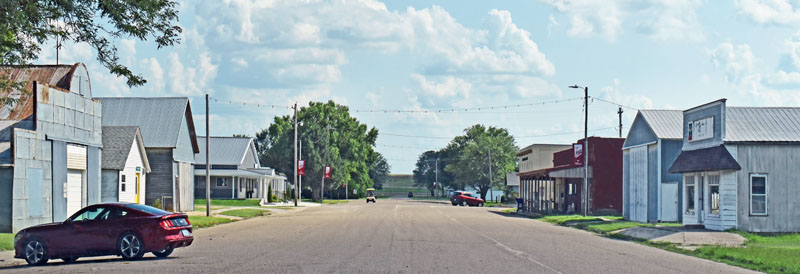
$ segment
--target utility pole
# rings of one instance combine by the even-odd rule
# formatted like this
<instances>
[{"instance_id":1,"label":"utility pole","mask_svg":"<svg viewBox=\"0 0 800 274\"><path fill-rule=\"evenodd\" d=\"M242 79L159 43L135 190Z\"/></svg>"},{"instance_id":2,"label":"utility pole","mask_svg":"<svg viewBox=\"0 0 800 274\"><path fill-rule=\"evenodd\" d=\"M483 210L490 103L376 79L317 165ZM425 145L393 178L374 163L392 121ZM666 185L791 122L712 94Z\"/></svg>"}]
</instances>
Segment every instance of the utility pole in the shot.
<instances>
[{"instance_id":1,"label":"utility pole","mask_svg":"<svg viewBox=\"0 0 800 274\"><path fill-rule=\"evenodd\" d=\"M620 105L618 112L617 112L619 116L619 137L622 138L623 127L622 122L622 117L623 111Z\"/></svg>"},{"instance_id":2,"label":"utility pole","mask_svg":"<svg viewBox=\"0 0 800 274\"><path fill-rule=\"evenodd\" d=\"M437 157L435 164L435 184L440 184L438 180L438 168L439 158ZM434 187L435 189L435 186Z\"/></svg>"},{"instance_id":3,"label":"utility pole","mask_svg":"<svg viewBox=\"0 0 800 274\"><path fill-rule=\"evenodd\" d=\"M325 162L327 159L327 154L329 142L330 132L331 126L327 124L326 129L326 145L325 149L323 153L323 160L321 182L321 194L320 201L324 200L324 193L325 173L325 169L327 165Z\"/></svg>"},{"instance_id":4,"label":"utility pole","mask_svg":"<svg viewBox=\"0 0 800 274\"><path fill-rule=\"evenodd\" d=\"M210 141L209 119L209 96L207 93L205 97L206 111L205 123L206 131L206 160L205 158L206 164L206 217L210 216L210 144L209 139Z\"/></svg>"},{"instance_id":5,"label":"utility pole","mask_svg":"<svg viewBox=\"0 0 800 274\"><path fill-rule=\"evenodd\" d=\"M294 114L294 176L293 180L295 185L294 194L294 205L298 207L298 185L299 187L298 180L298 158L297 147L298 135L297 112L297 103L293 104Z\"/></svg>"},{"instance_id":6,"label":"utility pole","mask_svg":"<svg viewBox=\"0 0 800 274\"><path fill-rule=\"evenodd\" d=\"M584 158L584 193L585 198L584 202L584 206L583 217L587 216L588 212L589 204L588 206L589 201L589 197L588 186L589 183L588 178L588 152L589 154L588 145L588 87L584 87L585 96L584 109L585 117L584 121L585 123L584 142L584 146L583 150Z\"/></svg>"},{"instance_id":7,"label":"utility pole","mask_svg":"<svg viewBox=\"0 0 800 274\"><path fill-rule=\"evenodd\" d=\"M493 190L492 170L491 149L488 150L489 166L489 179L490 195L493 201L494 201Z\"/></svg>"}]
</instances>

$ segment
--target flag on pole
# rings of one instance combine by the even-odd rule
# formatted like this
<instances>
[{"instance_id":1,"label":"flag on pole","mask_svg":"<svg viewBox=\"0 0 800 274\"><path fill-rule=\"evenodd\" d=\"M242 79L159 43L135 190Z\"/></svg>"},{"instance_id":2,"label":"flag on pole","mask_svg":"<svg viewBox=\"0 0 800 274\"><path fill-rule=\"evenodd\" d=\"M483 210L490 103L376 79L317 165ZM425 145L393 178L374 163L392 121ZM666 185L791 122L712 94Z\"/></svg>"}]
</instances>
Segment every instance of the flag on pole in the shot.
<instances>
[{"instance_id":1,"label":"flag on pole","mask_svg":"<svg viewBox=\"0 0 800 274\"><path fill-rule=\"evenodd\" d=\"M331 167L329 166L325 166L324 174L324 178L328 179L331 178Z\"/></svg>"},{"instance_id":2,"label":"flag on pole","mask_svg":"<svg viewBox=\"0 0 800 274\"><path fill-rule=\"evenodd\" d=\"M305 175L305 171L304 160L299 160L298 163L298 175Z\"/></svg>"}]
</instances>

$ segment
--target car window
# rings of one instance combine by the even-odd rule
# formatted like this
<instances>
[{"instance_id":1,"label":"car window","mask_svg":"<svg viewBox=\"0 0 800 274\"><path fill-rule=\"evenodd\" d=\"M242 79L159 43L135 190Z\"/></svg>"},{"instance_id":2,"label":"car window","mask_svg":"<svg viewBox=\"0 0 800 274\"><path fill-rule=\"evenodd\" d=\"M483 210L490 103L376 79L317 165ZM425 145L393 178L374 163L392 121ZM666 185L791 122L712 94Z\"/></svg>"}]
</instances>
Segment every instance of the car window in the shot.
<instances>
[{"instance_id":1,"label":"car window","mask_svg":"<svg viewBox=\"0 0 800 274\"><path fill-rule=\"evenodd\" d=\"M139 204L128 204L124 207L144 212L153 215L157 216L170 214L172 213L157 208L145 205Z\"/></svg>"},{"instance_id":2,"label":"car window","mask_svg":"<svg viewBox=\"0 0 800 274\"><path fill-rule=\"evenodd\" d=\"M106 208L102 207L93 207L95 208L90 208L86 209L71 220L74 222L79 222L93 220L98 220L103 218L108 215L108 211Z\"/></svg>"},{"instance_id":3,"label":"car window","mask_svg":"<svg viewBox=\"0 0 800 274\"><path fill-rule=\"evenodd\" d=\"M472 194L470 193L464 193L463 195L468 197L472 197Z\"/></svg>"},{"instance_id":4,"label":"car window","mask_svg":"<svg viewBox=\"0 0 800 274\"><path fill-rule=\"evenodd\" d=\"M114 208L110 210L109 211L109 212L104 219L105 219L109 220L122 218L128 215L129 213L129 211L122 209L118 208Z\"/></svg>"}]
</instances>

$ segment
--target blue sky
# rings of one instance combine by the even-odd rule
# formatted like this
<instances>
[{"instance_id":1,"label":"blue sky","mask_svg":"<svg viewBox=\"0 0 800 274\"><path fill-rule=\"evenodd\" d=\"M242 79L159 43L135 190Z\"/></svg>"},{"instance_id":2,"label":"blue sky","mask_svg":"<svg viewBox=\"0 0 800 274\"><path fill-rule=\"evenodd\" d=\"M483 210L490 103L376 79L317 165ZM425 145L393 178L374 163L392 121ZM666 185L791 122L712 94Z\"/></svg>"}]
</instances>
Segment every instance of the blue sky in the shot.
<instances>
[{"instance_id":1,"label":"blue sky","mask_svg":"<svg viewBox=\"0 0 800 274\"><path fill-rule=\"evenodd\" d=\"M61 63L85 62L89 70L95 96L189 96L199 134L204 134L204 94L234 103L212 102L211 135L252 134L268 126L274 116L290 113L284 106L331 99L359 111L350 113L361 121L380 130L377 149L388 158L394 173L410 173L419 154L428 149L438 149L475 122L509 129L521 147L534 143L571 143L582 137L582 101L564 101L582 96L582 92L566 87L574 84L589 86L590 96L633 108L624 110L623 127L626 132L638 108L684 109L723 97L735 106L797 106L800 102L800 1L731 1L576 1L554 0L532 1L283 1L231 0L227 1L183 1L180 7L180 24L184 29L181 45L157 50L153 43L121 38L115 41L124 64L148 78L148 85L135 88L125 87L124 80L112 76L94 60L94 53L87 45L66 45L61 51ZM591 135L617 137L617 105L594 99L589 106L589 126ZM429 110L528 104L558 100L563 102L531 106L450 112L423 112ZM38 62L55 63L54 47L46 46ZM402 113L376 110L420 110ZM387 134L435 137L429 138L395 136Z\"/></svg>"}]
</instances>

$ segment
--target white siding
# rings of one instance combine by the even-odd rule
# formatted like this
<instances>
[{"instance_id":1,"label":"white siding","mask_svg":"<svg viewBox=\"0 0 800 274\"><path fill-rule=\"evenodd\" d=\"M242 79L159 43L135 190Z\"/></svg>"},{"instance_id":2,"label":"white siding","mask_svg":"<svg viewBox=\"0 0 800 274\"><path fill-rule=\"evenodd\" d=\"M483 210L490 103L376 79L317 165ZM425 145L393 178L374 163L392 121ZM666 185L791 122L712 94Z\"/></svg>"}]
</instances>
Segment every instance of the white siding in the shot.
<instances>
[{"instance_id":1,"label":"white siding","mask_svg":"<svg viewBox=\"0 0 800 274\"><path fill-rule=\"evenodd\" d=\"M124 168L120 173L119 182L119 202L125 202L136 203L136 174L140 173L139 192L139 203L144 205L145 197L145 170L143 163L142 155L139 149L139 144L137 138L134 138L133 144L131 145L131 149L127 158ZM122 177L124 174L126 178L126 182L122 182ZM126 184L125 191L122 191L122 185ZM139 170L137 173L137 166Z\"/></svg>"},{"instance_id":2,"label":"white siding","mask_svg":"<svg viewBox=\"0 0 800 274\"><path fill-rule=\"evenodd\" d=\"M86 170L87 166L87 148L86 146L71 144L67 144L67 168L70 169L82 170Z\"/></svg>"},{"instance_id":3,"label":"white siding","mask_svg":"<svg viewBox=\"0 0 800 274\"><path fill-rule=\"evenodd\" d=\"M67 209L66 216L69 217L70 216L82 208L82 193L83 175L83 171L79 170L74 170L70 169L67 173L67 181L65 189L65 193L67 204Z\"/></svg>"}]
</instances>

